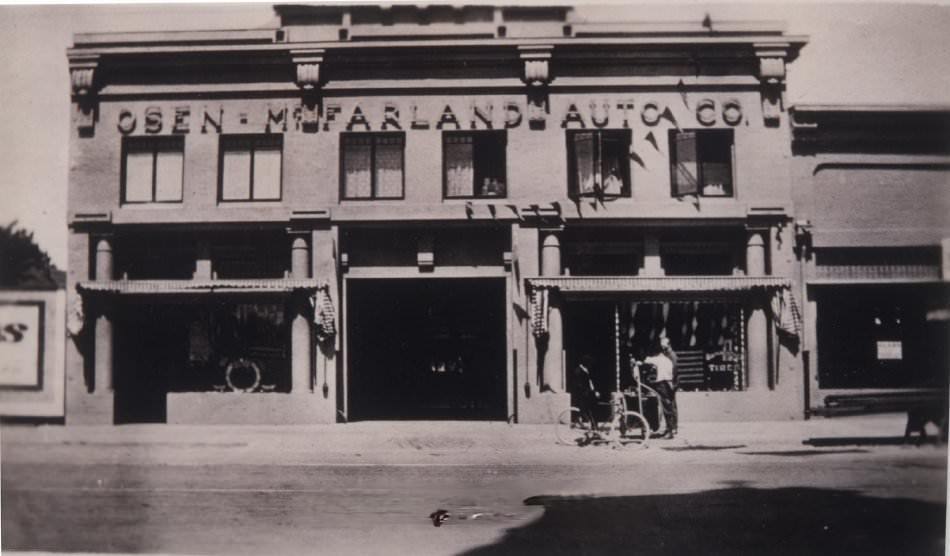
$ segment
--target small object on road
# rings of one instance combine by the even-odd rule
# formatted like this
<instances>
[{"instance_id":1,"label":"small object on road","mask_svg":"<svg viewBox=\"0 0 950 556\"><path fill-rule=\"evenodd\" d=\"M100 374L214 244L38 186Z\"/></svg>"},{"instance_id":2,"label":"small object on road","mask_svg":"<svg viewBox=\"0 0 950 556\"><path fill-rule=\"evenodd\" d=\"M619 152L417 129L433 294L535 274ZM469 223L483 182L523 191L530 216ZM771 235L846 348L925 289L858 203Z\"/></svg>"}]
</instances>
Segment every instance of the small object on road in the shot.
<instances>
[{"instance_id":1,"label":"small object on road","mask_svg":"<svg viewBox=\"0 0 950 556\"><path fill-rule=\"evenodd\" d=\"M452 516L448 511L443 509L439 509L429 515L429 517L432 521L435 527L439 527Z\"/></svg>"}]
</instances>

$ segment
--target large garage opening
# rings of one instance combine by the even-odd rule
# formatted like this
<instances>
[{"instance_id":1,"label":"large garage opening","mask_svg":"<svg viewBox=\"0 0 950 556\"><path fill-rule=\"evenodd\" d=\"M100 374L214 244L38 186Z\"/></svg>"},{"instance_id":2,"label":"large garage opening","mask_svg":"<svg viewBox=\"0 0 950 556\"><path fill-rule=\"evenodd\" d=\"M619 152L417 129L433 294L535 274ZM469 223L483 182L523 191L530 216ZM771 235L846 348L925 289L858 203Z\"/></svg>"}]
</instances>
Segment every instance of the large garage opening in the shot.
<instances>
[{"instance_id":1,"label":"large garage opening","mask_svg":"<svg viewBox=\"0 0 950 556\"><path fill-rule=\"evenodd\" d=\"M350 420L383 419L505 419L507 406L505 382L506 367L505 282L501 279L424 279L378 280L350 280L347 293L348 345L348 404Z\"/></svg>"}]
</instances>

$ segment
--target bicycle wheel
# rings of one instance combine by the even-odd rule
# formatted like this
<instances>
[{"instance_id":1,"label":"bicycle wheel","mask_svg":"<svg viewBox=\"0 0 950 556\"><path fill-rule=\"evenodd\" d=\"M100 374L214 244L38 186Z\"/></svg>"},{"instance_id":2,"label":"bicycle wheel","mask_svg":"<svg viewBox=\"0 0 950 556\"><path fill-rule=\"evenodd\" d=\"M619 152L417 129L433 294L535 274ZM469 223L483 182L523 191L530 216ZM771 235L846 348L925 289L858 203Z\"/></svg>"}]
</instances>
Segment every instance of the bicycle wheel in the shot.
<instances>
[{"instance_id":1,"label":"bicycle wheel","mask_svg":"<svg viewBox=\"0 0 950 556\"><path fill-rule=\"evenodd\" d=\"M651 427L645 418L639 413L632 411L626 411L624 415L622 431L621 445L634 444L644 447L647 445L651 435Z\"/></svg>"},{"instance_id":2,"label":"bicycle wheel","mask_svg":"<svg viewBox=\"0 0 950 556\"><path fill-rule=\"evenodd\" d=\"M580 446L589 438L591 430L589 420L576 408L572 407L563 411L558 415L555 425L555 433L558 443L571 446Z\"/></svg>"}]
</instances>

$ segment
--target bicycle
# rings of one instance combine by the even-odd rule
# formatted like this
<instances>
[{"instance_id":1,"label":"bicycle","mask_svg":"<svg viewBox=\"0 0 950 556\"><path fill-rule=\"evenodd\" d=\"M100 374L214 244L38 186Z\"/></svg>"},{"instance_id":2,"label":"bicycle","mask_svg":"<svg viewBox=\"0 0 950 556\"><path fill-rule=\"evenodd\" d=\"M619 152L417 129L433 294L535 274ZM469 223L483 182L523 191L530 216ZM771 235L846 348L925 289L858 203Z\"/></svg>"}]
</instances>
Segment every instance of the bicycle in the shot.
<instances>
[{"instance_id":1,"label":"bicycle","mask_svg":"<svg viewBox=\"0 0 950 556\"><path fill-rule=\"evenodd\" d=\"M608 444L616 448L621 448L631 444L646 446L650 437L651 430L646 420L640 413L628 410L624 392L613 393L610 403L611 415L609 420L599 421L594 418L593 422L576 407L571 407L559 413L555 426L555 433L559 443L567 445L580 446L595 444Z\"/></svg>"},{"instance_id":2,"label":"bicycle","mask_svg":"<svg viewBox=\"0 0 950 556\"><path fill-rule=\"evenodd\" d=\"M560 444L579 446L594 444L608 444L616 448L625 447L628 443L646 447L653 431L643 413L643 400L649 394L656 395L656 391L643 383L640 377L639 365L634 365L634 374L635 388L631 390L613 392L609 403L610 415L608 419L599 422L593 415L587 416L578 407L571 407L559 413L555 422L555 436ZM635 399L637 411L631 410L627 399Z\"/></svg>"}]
</instances>

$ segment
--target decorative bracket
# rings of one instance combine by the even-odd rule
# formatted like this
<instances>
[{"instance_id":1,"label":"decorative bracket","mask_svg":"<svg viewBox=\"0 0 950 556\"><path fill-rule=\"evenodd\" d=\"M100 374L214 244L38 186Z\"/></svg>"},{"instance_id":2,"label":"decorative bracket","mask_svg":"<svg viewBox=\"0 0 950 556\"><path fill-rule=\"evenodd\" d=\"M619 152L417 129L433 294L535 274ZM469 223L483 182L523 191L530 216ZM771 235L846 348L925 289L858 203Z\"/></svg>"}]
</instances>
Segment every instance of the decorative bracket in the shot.
<instances>
[{"instance_id":1,"label":"decorative bracket","mask_svg":"<svg viewBox=\"0 0 950 556\"><path fill-rule=\"evenodd\" d=\"M76 122L79 132L84 135L91 135L94 131L97 102L96 70L99 63L99 55L91 54L70 56L69 63L71 89L72 95L76 102Z\"/></svg>"},{"instance_id":2,"label":"decorative bracket","mask_svg":"<svg viewBox=\"0 0 950 556\"><path fill-rule=\"evenodd\" d=\"M767 126L774 127L779 124L781 113L784 109L783 104L783 92L786 73L785 62L790 44L781 44L756 45L756 55L759 61L758 75L761 85L762 106L764 122Z\"/></svg>"},{"instance_id":3,"label":"decorative bracket","mask_svg":"<svg viewBox=\"0 0 950 556\"><path fill-rule=\"evenodd\" d=\"M298 87L305 91L317 90L320 86L320 68L323 61L325 51L322 49L303 49L291 51L292 60L296 67L296 83Z\"/></svg>"},{"instance_id":4,"label":"decorative bracket","mask_svg":"<svg viewBox=\"0 0 950 556\"><path fill-rule=\"evenodd\" d=\"M527 95L527 107L529 126L533 129L544 129L548 107L548 92L547 87L553 78L550 71L550 63L553 49L553 45L527 45L519 47L519 53L524 65L524 71L522 79L529 88Z\"/></svg>"}]
</instances>

